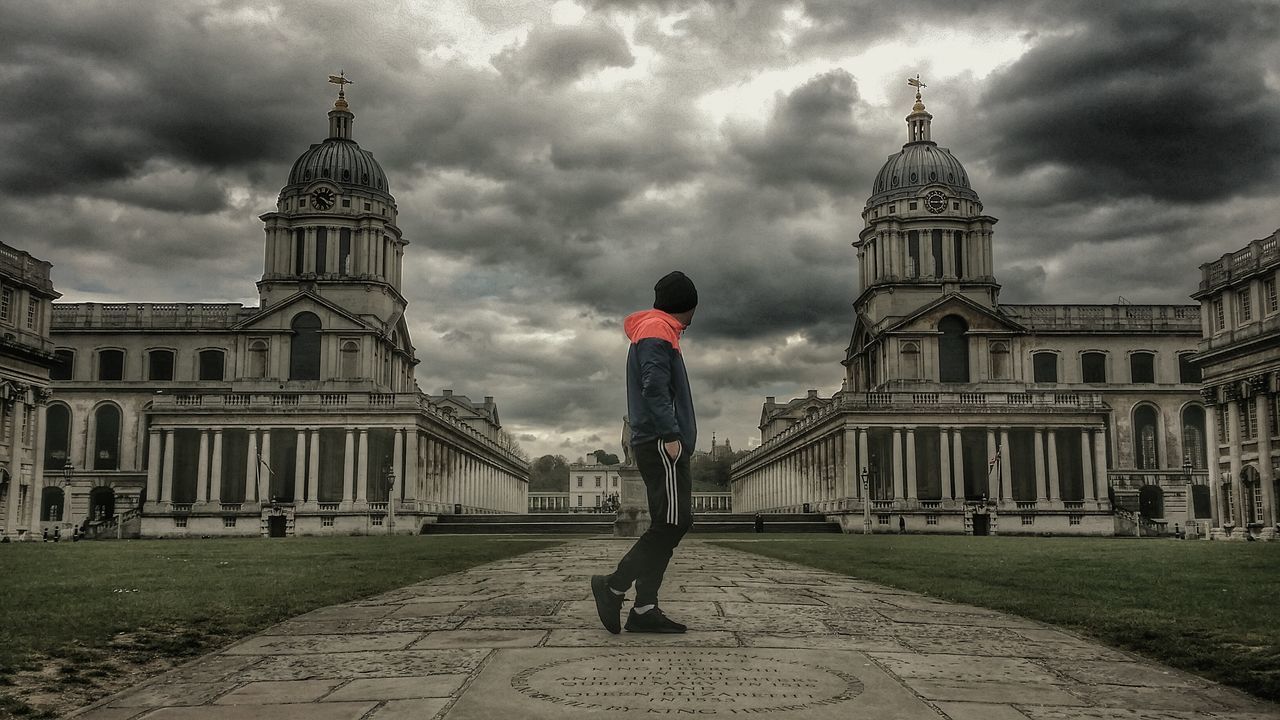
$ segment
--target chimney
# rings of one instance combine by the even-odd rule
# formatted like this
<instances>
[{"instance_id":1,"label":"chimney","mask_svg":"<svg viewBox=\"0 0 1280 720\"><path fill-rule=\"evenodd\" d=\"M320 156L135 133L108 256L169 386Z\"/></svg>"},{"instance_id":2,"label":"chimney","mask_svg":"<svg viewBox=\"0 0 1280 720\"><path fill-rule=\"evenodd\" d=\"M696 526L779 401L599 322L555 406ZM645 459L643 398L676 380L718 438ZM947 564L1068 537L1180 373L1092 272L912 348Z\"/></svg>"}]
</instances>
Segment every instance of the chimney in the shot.
<instances>
[{"instance_id":1,"label":"chimney","mask_svg":"<svg viewBox=\"0 0 1280 720\"><path fill-rule=\"evenodd\" d=\"M452 397L453 393L452 389L443 389L442 392L444 397L447 398Z\"/></svg>"},{"instance_id":2,"label":"chimney","mask_svg":"<svg viewBox=\"0 0 1280 720\"><path fill-rule=\"evenodd\" d=\"M808 392L808 399L816 399L818 396L818 391L815 389L809 389Z\"/></svg>"},{"instance_id":3,"label":"chimney","mask_svg":"<svg viewBox=\"0 0 1280 720\"><path fill-rule=\"evenodd\" d=\"M767 405L772 405L776 404L776 396L767 396L765 401Z\"/></svg>"},{"instance_id":4,"label":"chimney","mask_svg":"<svg viewBox=\"0 0 1280 720\"><path fill-rule=\"evenodd\" d=\"M484 404L487 405L492 405L494 404L494 400L493 396L485 396L484 399Z\"/></svg>"}]
</instances>

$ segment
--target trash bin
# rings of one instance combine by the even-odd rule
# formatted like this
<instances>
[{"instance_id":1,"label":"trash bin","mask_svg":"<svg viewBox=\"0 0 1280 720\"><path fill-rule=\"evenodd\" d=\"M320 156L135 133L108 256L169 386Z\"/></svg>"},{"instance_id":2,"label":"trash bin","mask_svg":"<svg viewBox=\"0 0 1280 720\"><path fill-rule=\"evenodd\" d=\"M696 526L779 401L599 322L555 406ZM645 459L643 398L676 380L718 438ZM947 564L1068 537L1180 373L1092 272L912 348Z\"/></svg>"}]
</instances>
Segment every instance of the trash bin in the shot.
<instances>
[{"instance_id":1,"label":"trash bin","mask_svg":"<svg viewBox=\"0 0 1280 720\"><path fill-rule=\"evenodd\" d=\"M458 514L458 515L462 514L462 505L459 503L454 503L454 514Z\"/></svg>"}]
</instances>

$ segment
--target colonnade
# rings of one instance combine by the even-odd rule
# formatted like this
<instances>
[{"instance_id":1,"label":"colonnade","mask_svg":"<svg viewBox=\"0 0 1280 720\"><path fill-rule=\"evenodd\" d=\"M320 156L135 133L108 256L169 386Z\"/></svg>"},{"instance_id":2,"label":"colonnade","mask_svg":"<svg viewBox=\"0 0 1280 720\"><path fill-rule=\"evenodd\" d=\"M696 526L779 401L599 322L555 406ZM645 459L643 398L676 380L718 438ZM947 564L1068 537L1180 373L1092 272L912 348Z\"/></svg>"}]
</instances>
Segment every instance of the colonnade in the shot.
<instances>
[{"instance_id":1,"label":"colonnade","mask_svg":"<svg viewBox=\"0 0 1280 720\"><path fill-rule=\"evenodd\" d=\"M1064 433L1078 433L1084 502L1093 502L1106 492L1107 476L1104 427L1098 426L1015 426L1034 431L1034 458L1035 498L1014 498L1009 434L1013 426L973 428L965 426L882 426L875 428L891 431L890 449L880 468L870 469L869 427L846 427L784 450L762 449L755 452L775 454L768 460L733 478L734 507L744 512L798 508L807 503L816 510L844 509L848 501L907 501L899 506L922 500L965 500L967 475L961 431L977 429L985 431L987 472L985 492L989 500L1033 502L1048 507L1064 500L1059 472L1058 439ZM920 498L923 459L917 457L916 432L926 428L939 431L938 463L942 496ZM884 477L869 476L865 498L861 474L864 469Z\"/></svg>"},{"instance_id":2,"label":"colonnade","mask_svg":"<svg viewBox=\"0 0 1280 720\"><path fill-rule=\"evenodd\" d=\"M883 278L936 277L937 262L934 253L932 233L935 229L942 233L940 243L942 276L947 278L991 276L994 272L990 266L992 235L991 230L965 230L934 228L914 229L908 230L881 229L866 238L858 255L863 288ZM919 264L912 273L910 265L909 232L917 232ZM960 254L956 253L956 240L959 232Z\"/></svg>"},{"instance_id":3,"label":"colonnade","mask_svg":"<svg viewBox=\"0 0 1280 720\"><path fill-rule=\"evenodd\" d=\"M1274 528L1280 520L1277 504L1276 473L1271 459L1274 433L1271 422L1277 397L1266 390L1267 384L1261 375L1238 385L1234 384L1218 388L1207 388L1201 393L1212 411L1206 412L1209 483L1214 528L1229 524L1241 529L1253 523ZM1246 440L1242 415L1251 411L1253 416L1251 437ZM1247 467L1256 473L1257 482L1246 484L1245 471ZM1222 427L1218 407L1225 409L1226 427ZM1254 457L1247 463L1244 457L1246 451ZM1221 465L1225 459L1228 471L1223 472ZM1258 462L1257 458L1268 458L1267 462Z\"/></svg>"},{"instance_id":4,"label":"colonnade","mask_svg":"<svg viewBox=\"0 0 1280 720\"><path fill-rule=\"evenodd\" d=\"M369 509L370 505L396 500L396 510L418 510L426 512L453 512L455 505L461 505L464 512L523 512L528 483L516 474L440 438L419 432L416 427L394 427L391 472L395 474L390 499L379 488L379 478L369 477L370 428L344 427L341 497L320 499L320 427L279 428L249 428L243 500L230 500L230 504L270 501L272 431L296 431L294 473L284 481L292 483L294 505L318 509L321 504L336 506L325 510ZM234 428L213 427L200 430L194 504L223 505L223 432ZM168 507L174 503L175 469L175 428L151 428L146 496Z\"/></svg>"},{"instance_id":5,"label":"colonnade","mask_svg":"<svg viewBox=\"0 0 1280 720\"><path fill-rule=\"evenodd\" d=\"M401 286L403 243L389 236L377 226L382 222L365 221L355 227L343 226L326 226L324 268L326 275L371 276L382 278L397 288ZM266 227L266 274L281 276L316 273L320 265L319 259L317 225L293 228L280 224ZM341 252L341 233L344 229L350 232L349 255L345 264ZM298 237L295 230L302 230L302 268L300 274L296 265ZM353 198L354 202L361 202L361 198Z\"/></svg>"}]
</instances>

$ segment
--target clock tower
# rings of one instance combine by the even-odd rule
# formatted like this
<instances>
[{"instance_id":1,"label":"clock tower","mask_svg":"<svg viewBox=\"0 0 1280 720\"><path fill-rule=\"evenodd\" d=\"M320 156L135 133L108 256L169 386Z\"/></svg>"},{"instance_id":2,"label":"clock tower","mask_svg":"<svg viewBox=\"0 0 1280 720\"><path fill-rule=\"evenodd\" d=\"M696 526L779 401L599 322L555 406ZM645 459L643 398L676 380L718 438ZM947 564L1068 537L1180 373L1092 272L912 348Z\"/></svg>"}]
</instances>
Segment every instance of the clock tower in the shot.
<instances>
[{"instance_id":1,"label":"clock tower","mask_svg":"<svg viewBox=\"0 0 1280 720\"><path fill-rule=\"evenodd\" d=\"M386 174L370 152L361 148L352 137L353 114L345 97L345 85L353 82L340 74L329 79L340 86L338 97L328 115L328 138L311 146L294 162L286 184L279 194L276 210L259 216L265 225L266 241L264 272L257 285L264 310L301 292L317 295L351 313L393 327L403 315L405 304L401 289L403 253L407 245L397 224L397 206L389 190Z\"/></svg>"}]
</instances>

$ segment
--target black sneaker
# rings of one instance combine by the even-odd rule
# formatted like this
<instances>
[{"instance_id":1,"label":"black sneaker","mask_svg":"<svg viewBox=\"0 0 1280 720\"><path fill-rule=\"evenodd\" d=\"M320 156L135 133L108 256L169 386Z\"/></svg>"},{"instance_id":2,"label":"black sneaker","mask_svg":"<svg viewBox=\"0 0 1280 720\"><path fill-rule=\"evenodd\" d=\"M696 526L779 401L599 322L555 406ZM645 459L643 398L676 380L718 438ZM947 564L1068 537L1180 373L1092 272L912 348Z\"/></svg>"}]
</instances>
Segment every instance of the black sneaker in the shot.
<instances>
[{"instance_id":1,"label":"black sneaker","mask_svg":"<svg viewBox=\"0 0 1280 720\"><path fill-rule=\"evenodd\" d=\"M614 592L608 585L608 576L596 575L591 577L590 583L599 618L604 626L610 633L617 634L621 632L620 613L625 597Z\"/></svg>"},{"instance_id":2,"label":"black sneaker","mask_svg":"<svg viewBox=\"0 0 1280 720\"><path fill-rule=\"evenodd\" d=\"M656 606L644 613L637 613L633 608L629 614L625 628L628 632L647 633L685 633L688 627L670 619Z\"/></svg>"}]
</instances>

